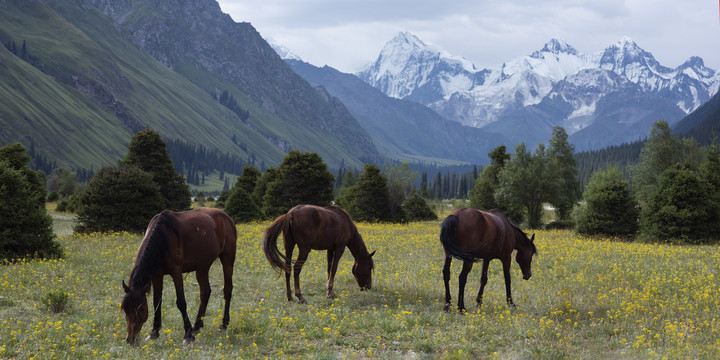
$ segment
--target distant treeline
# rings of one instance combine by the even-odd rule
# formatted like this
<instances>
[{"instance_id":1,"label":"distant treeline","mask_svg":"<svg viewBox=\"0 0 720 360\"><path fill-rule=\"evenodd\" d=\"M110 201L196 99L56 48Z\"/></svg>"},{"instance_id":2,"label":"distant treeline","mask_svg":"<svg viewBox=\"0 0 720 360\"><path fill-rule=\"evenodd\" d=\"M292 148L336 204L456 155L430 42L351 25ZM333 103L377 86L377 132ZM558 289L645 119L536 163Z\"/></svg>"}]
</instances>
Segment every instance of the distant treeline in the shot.
<instances>
[{"instance_id":1,"label":"distant treeline","mask_svg":"<svg viewBox=\"0 0 720 360\"><path fill-rule=\"evenodd\" d=\"M174 139L167 141L167 149L175 167L178 172L186 176L186 180L188 184L197 185L201 185L207 175L215 171L219 171L221 181L225 173L236 174L241 174L244 167L250 165L254 166L264 172L265 165L262 160L256 165L257 159L252 151L247 160L238 157L227 152L223 153L216 149L209 149L205 146L178 139Z\"/></svg>"},{"instance_id":2,"label":"distant treeline","mask_svg":"<svg viewBox=\"0 0 720 360\"><path fill-rule=\"evenodd\" d=\"M617 167L626 179L630 180L630 168L638 162L639 157L641 150L645 143L645 139L616 146L612 146L602 149L576 153L575 158L577 162L578 177L581 183L581 188L584 190L592 174L597 171L606 169L611 166Z\"/></svg>"},{"instance_id":3,"label":"distant treeline","mask_svg":"<svg viewBox=\"0 0 720 360\"><path fill-rule=\"evenodd\" d=\"M246 110L239 106L232 94L225 90L219 96L214 93L212 95L219 103L235 113L244 123L249 119L250 114L248 110Z\"/></svg>"}]
</instances>

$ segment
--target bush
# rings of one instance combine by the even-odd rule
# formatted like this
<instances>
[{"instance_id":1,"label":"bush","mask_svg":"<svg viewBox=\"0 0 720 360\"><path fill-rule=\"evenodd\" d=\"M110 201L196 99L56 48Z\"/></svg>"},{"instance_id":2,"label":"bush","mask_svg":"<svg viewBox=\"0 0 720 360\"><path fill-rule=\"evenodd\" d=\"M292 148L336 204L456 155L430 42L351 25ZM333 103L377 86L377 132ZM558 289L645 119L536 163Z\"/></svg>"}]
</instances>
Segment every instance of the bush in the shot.
<instances>
[{"instance_id":1,"label":"bush","mask_svg":"<svg viewBox=\"0 0 720 360\"><path fill-rule=\"evenodd\" d=\"M106 167L97 172L90 182L87 190L80 198L82 206L78 214L78 224L74 231L83 232L95 232L118 231L141 232L145 230L148 223L154 215L163 210L165 201L161 194L158 186L152 180L151 175L135 167Z\"/></svg>"},{"instance_id":2,"label":"bush","mask_svg":"<svg viewBox=\"0 0 720 360\"><path fill-rule=\"evenodd\" d=\"M403 207L406 211L408 215L409 221L416 221L437 220L437 215L429 206L424 198L415 192L403 203Z\"/></svg>"},{"instance_id":3,"label":"bush","mask_svg":"<svg viewBox=\"0 0 720 360\"><path fill-rule=\"evenodd\" d=\"M54 202L58 200L59 199L59 195L57 191L53 191L49 193L47 199L48 202Z\"/></svg>"},{"instance_id":4,"label":"bush","mask_svg":"<svg viewBox=\"0 0 720 360\"><path fill-rule=\"evenodd\" d=\"M548 230L556 229L559 230L567 230L574 229L575 225L575 221L571 220L556 220L558 221L553 221L545 225L545 229Z\"/></svg>"},{"instance_id":5,"label":"bush","mask_svg":"<svg viewBox=\"0 0 720 360\"><path fill-rule=\"evenodd\" d=\"M227 202L225 205L225 212L232 218L235 223L244 223L263 219L263 214L259 208L244 189L242 186L236 186L228 198Z\"/></svg>"},{"instance_id":6,"label":"bush","mask_svg":"<svg viewBox=\"0 0 720 360\"><path fill-rule=\"evenodd\" d=\"M68 294L62 290L51 290L45 294L41 301L48 309L54 313L59 313L64 312L69 309L70 300Z\"/></svg>"}]
</instances>

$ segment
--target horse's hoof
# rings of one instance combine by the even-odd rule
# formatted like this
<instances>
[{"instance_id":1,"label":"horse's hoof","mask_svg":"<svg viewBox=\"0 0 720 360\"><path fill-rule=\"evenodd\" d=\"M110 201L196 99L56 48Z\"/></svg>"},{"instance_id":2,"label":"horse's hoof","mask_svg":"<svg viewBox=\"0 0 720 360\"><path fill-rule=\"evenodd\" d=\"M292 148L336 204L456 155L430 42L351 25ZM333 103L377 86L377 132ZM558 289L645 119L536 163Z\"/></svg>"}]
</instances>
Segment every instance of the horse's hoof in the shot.
<instances>
[{"instance_id":1,"label":"horse's hoof","mask_svg":"<svg viewBox=\"0 0 720 360\"><path fill-rule=\"evenodd\" d=\"M301 304L305 304L307 303L305 299L303 298L302 298L298 300L298 303Z\"/></svg>"},{"instance_id":2,"label":"horse's hoof","mask_svg":"<svg viewBox=\"0 0 720 360\"><path fill-rule=\"evenodd\" d=\"M195 337L193 336L189 336L191 337L185 337L183 341L184 344L190 344L194 342L195 341Z\"/></svg>"},{"instance_id":3,"label":"horse's hoof","mask_svg":"<svg viewBox=\"0 0 720 360\"><path fill-rule=\"evenodd\" d=\"M444 308L443 308L445 312L449 312L451 308L451 304L450 303L446 303L444 306Z\"/></svg>"},{"instance_id":4,"label":"horse's hoof","mask_svg":"<svg viewBox=\"0 0 720 360\"><path fill-rule=\"evenodd\" d=\"M159 332L157 331L151 331L149 335L147 336L146 340L154 340L158 338L159 336Z\"/></svg>"},{"instance_id":5,"label":"horse's hoof","mask_svg":"<svg viewBox=\"0 0 720 360\"><path fill-rule=\"evenodd\" d=\"M336 296L337 295L333 292L334 293L329 293L327 294L327 298L335 298Z\"/></svg>"}]
</instances>

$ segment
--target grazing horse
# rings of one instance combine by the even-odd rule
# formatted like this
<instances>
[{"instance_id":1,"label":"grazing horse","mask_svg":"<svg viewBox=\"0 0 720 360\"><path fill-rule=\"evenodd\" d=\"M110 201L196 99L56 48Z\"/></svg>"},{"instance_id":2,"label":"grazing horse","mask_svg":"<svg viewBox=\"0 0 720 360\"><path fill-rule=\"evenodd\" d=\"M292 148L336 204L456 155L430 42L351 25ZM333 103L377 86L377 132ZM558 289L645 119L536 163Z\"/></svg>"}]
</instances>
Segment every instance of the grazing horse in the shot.
<instances>
[{"instance_id":1,"label":"grazing horse","mask_svg":"<svg viewBox=\"0 0 720 360\"><path fill-rule=\"evenodd\" d=\"M295 295L300 303L307 303L300 290L299 278L302 267L311 249L318 250L327 250L327 298L336 297L333 290L334 280L339 261L346 247L350 250L355 259L352 272L361 290L370 289L372 284L372 271L374 264L372 257L376 252L369 253L364 242L355 225L348 214L337 206L321 207L310 205L298 205L285 214L280 216L266 228L263 240L263 250L272 267L284 271L286 280L286 292L288 301L293 301L290 285L290 272L292 267L294 275L294 285ZM284 239L285 255L281 254L276 243L281 231ZM292 261L292 254L296 244L299 249L299 254L296 260Z\"/></svg>"},{"instance_id":2,"label":"grazing horse","mask_svg":"<svg viewBox=\"0 0 720 360\"><path fill-rule=\"evenodd\" d=\"M219 257L223 267L225 304L222 325L222 329L226 328L229 322L229 309L232 292L232 275L236 252L237 237L235 224L227 214L219 209L205 208L181 212L164 211L153 217L149 224L137 254L134 267L130 275L129 284L122 283L125 294L121 306L127 322L127 343L135 343L143 325L148 317L147 295L152 282L154 315L153 327L147 339L158 338L161 325L161 312L163 281L164 275L170 275L174 282L176 293L176 304L182 315L184 326L184 343L194 342L194 336L203 326L203 319L211 292L208 273L213 262ZM183 287L182 273L194 272L200 288L200 305L195 324L191 328Z\"/></svg>"},{"instance_id":3,"label":"grazing horse","mask_svg":"<svg viewBox=\"0 0 720 360\"><path fill-rule=\"evenodd\" d=\"M487 274L489 262L493 259L499 259L502 263L505 282L507 302L509 306L514 307L511 292L511 280L510 273L511 257L513 250L517 250L516 260L520 266L525 281L531 277L531 265L532 257L537 251L534 241L534 235L529 240L527 235L497 210L483 211L473 209L463 208L452 212L442 223L440 239L445 252L445 261L443 271L443 277L445 289L445 304L444 308L447 312L451 306L451 299L449 285L451 261L453 257L464 262L459 278L458 310L465 311L464 300L464 290L468 275L475 261L483 260L481 283L477 299L478 307L482 302L483 291L488 279Z\"/></svg>"}]
</instances>

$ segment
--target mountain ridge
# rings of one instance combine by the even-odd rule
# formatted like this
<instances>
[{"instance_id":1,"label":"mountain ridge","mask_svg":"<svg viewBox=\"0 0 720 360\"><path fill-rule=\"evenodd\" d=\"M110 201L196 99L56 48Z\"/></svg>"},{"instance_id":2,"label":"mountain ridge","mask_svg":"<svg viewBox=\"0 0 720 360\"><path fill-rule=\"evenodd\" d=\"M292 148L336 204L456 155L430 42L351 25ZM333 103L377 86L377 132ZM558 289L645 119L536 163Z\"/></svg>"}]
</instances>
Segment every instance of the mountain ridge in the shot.
<instances>
[{"instance_id":1,"label":"mountain ridge","mask_svg":"<svg viewBox=\"0 0 720 360\"><path fill-rule=\"evenodd\" d=\"M549 135L548 127L573 122L565 116L590 110L583 104L574 104L572 112L558 113L546 113L539 105L548 96L553 96L554 86L562 81L583 71L593 69L611 71L641 88L637 95L645 104L629 104L635 111L642 107L644 114L654 106L666 113L645 114L639 128L650 128L646 117L663 118L673 124L709 100L720 87L720 72L706 67L701 58L693 56L681 65L673 69L662 65L648 52L639 47L630 37L624 37L601 51L591 54L583 54L564 41L554 38L529 55L511 59L501 65L488 69L466 66L461 69L447 65L453 63L437 46L422 47L423 41L411 34L403 32L388 42L374 63L355 75L389 95L422 103L447 118L471 126L497 131L523 128L519 114L529 107L534 107L531 113L548 122L541 132L529 131L519 134L502 134L516 138L527 137L529 145L545 141ZM384 63L395 61L392 54L403 53L402 59L412 60L403 66L396 64L394 73L382 72ZM629 141L636 140L621 136L627 129L620 127L610 138L618 138L598 145L616 145L615 141ZM588 125L610 110L597 109L584 118ZM412 48L402 46L408 43L396 39L414 37ZM597 93L595 97L599 98L619 89L613 89L603 93ZM668 110L669 99L679 111ZM581 130L570 127L569 132ZM600 103L610 105L611 101Z\"/></svg>"}]
</instances>

